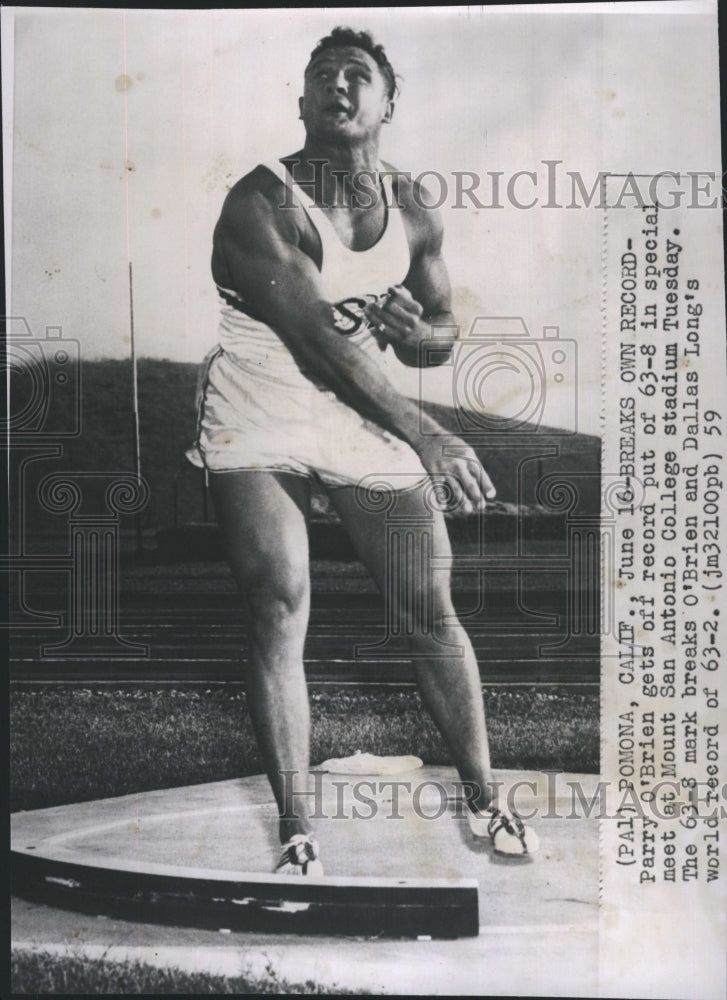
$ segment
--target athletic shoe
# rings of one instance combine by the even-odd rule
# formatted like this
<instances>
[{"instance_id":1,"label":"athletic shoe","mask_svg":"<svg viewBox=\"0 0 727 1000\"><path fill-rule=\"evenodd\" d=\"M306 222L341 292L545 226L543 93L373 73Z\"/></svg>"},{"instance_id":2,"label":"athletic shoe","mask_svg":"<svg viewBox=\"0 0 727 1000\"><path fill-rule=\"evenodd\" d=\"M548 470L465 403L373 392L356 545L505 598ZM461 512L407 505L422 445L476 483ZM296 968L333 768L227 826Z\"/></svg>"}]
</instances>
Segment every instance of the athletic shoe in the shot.
<instances>
[{"instance_id":1,"label":"athletic shoe","mask_svg":"<svg viewBox=\"0 0 727 1000\"><path fill-rule=\"evenodd\" d=\"M539 838L532 828L525 826L520 818L514 815L509 815L497 809L492 809L475 812L469 809L467 814L471 832L475 838L490 837L496 854L512 857L521 857L535 855L539 849Z\"/></svg>"},{"instance_id":2,"label":"athletic shoe","mask_svg":"<svg viewBox=\"0 0 727 1000\"><path fill-rule=\"evenodd\" d=\"M318 857L318 842L312 834L295 834L287 843L282 846L281 856L273 874L284 875L323 876L323 867Z\"/></svg>"}]
</instances>

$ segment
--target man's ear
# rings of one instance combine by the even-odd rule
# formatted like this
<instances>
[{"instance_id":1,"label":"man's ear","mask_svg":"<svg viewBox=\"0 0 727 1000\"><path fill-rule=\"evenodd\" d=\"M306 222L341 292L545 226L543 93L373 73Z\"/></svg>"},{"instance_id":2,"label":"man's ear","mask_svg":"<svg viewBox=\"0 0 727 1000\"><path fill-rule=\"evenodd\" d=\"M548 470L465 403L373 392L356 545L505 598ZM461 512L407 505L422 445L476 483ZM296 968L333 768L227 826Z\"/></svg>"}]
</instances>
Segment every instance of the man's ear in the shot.
<instances>
[{"instance_id":1,"label":"man's ear","mask_svg":"<svg viewBox=\"0 0 727 1000\"><path fill-rule=\"evenodd\" d=\"M303 120L303 115L304 99L303 97L299 97L298 101L299 107L299 120Z\"/></svg>"},{"instance_id":2,"label":"man's ear","mask_svg":"<svg viewBox=\"0 0 727 1000\"><path fill-rule=\"evenodd\" d=\"M388 100L386 108L384 115L382 119L382 123L390 123L393 117L394 112L395 108L395 104L393 100Z\"/></svg>"}]
</instances>

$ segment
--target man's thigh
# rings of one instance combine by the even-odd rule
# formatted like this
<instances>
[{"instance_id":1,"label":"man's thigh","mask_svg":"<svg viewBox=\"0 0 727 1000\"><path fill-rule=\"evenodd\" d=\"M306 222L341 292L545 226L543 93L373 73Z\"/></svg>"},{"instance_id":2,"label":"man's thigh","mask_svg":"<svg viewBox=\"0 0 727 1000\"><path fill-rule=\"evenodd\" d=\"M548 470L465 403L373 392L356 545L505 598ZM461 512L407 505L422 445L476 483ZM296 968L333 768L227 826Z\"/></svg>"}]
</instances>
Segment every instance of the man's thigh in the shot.
<instances>
[{"instance_id":1,"label":"man's thigh","mask_svg":"<svg viewBox=\"0 0 727 1000\"><path fill-rule=\"evenodd\" d=\"M449 610L450 596L451 547L444 516L435 505L431 483L410 490L371 496L354 487L344 487L329 491L331 499L362 561L366 565L380 589L399 593L404 601L407 593L426 592L439 604L441 610ZM399 584L392 588L396 578Z\"/></svg>"},{"instance_id":2,"label":"man's thigh","mask_svg":"<svg viewBox=\"0 0 727 1000\"><path fill-rule=\"evenodd\" d=\"M261 589L274 590L283 598L307 590L309 575L309 553L307 524L310 505L310 483L307 478L291 474L244 470L210 474L210 482L217 518L225 539L225 553L238 584L248 598Z\"/></svg>"}]
</instances>

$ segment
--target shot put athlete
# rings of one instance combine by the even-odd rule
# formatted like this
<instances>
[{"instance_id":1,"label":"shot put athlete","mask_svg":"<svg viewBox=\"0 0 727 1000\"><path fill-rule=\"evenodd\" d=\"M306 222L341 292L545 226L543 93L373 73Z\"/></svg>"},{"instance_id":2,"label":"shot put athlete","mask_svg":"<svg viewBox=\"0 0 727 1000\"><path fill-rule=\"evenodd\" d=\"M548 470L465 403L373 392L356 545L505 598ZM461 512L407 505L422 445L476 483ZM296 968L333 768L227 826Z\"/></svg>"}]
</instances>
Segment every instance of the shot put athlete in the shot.
<instances>
[{"instance_id":1,"label":"shot put athlete","mask_svg":"<svg viewBox=\"0 0 727 1000\"><path fill-rule=\"evenodd\" d=\"M364 503L358 484L371 474L397 492L397 513L432 530L437 573L401 580L387 591L403 596L397 612L407 634L422 697L445 739L462 781L474 790L467 816L474 837L490 837L496 851L525 857L538 849L537 835L493 800L488 745L479 673L472 646L453 609L449 583L450 544L442 511L431 511L432 480L446 483L461 514L480 512L496 491L474 452L459 438L445 431L410 400L396 392L381 370L382 351L390 346L404 364L420 364L420 344L438 334L438 361L451 351L456 331L450 309L450 288L442 253L442 222L408 179L379 160L380 133L393 116L397 79L383 49L366 33L338 27L314 49L304 75L304 93L298 104L306 135L302 150L251 170L229 192L215 231L212 270L221 298L220 345L205 362L200 391L198 440L189 458L207 468L229 561L249 617L248 702L265 767L278 807L282 854L276 872L318 876L324 869L307 811L310 718L302 657L310 606L308 522L312 481L326 489L359 555L382 591L387 586L386 515L375 503ZM421 620L425 607L436 625L433 630Z\"/></svg>"}]
</instances>

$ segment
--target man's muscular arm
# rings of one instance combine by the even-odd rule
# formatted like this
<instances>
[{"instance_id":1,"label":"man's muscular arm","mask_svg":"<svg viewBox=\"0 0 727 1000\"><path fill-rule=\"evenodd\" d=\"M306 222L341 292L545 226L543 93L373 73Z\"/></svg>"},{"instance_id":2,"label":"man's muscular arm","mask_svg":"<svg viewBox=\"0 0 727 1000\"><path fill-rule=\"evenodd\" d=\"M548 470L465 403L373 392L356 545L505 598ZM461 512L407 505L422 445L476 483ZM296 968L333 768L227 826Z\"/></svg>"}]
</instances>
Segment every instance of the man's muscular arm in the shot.
<instances>
[{"instance_id":1,"label":"man's muscular arm","mask_svg":"<svg viewBox=\"0 0 727 1000\"><path fill-rule=\"evenodd\" d=\"M442 254L443 226L440 214L436 211L422 207L422 197L414 199L411 191L400 181L399 196L404 202L413 254L409 271L403 284L390 289L388 299L382 308L372 304L367 310L370 320L378 326L384 340L390 342L398 358L406 365L421 367L444 363L458 337L458 329L451 311L451 292L448 274ZM421 343L435 341L436 351L422 350Z\"/></svg>"},{"instance_id":2,"label":"man's muscular arm","mask_svg":"<svg viewBox=\"0 0 727 1000\"><path fill-rule=\"evenodd\" d=\"M472 450L447 433L414 403L396 391L373 360L335 330L332 306L324 297L316 264L298 247L299 235L291 210L279 207L273 194L240 184L229 193L215 232L215 259L222 259L231 286L248 303L255 315L276 331L303 369L324 383L345 403L410 444L419 453L428 472L455 477L466 498L463 510L481 508L485 495L494 495L493 486ZM463 448L461 457L444 456L444 439L456 440Z\"/></svg>"}]
</instances>

